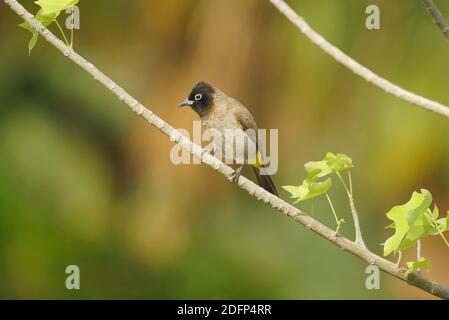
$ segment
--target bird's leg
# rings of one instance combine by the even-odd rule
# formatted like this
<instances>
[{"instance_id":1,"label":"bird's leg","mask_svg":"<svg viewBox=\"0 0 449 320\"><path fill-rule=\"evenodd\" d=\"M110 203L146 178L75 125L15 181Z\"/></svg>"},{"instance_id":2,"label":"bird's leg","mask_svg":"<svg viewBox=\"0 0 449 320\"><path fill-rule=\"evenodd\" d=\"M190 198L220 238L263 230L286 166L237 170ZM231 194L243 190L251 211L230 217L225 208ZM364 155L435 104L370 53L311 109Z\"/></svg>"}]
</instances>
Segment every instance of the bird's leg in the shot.
<instances>
[{"instance_id":1,"label":"bird's leg","mask_svg":"<svg viewBox=\"0 0 449 320\"><path fill-rule=\"evenodd\" d=\"M207 154L214 156L213 154L214 150L214 147L210 144L208 145L202 149L201 154L201 159L200 159L203 164L205 160L204 161L204 156Z\"/></svg>"},{"instance_id":2,"label":"bird's leg","mask_svg":"<svg viewBox=\"0 0 449 320\"><path fill-rule=\"evenodd\" d=\"M229 180L234 183L237 183L242 171L244 164L243 164L239 167L230 175Z\"/></svg>"},{"instance_id":3,"label":"bird's leg","mask_svg":"<svg viewBox=\"0 0 449 320\"><path fill-rule=\"evenodd\" d=\"M210 153L208 154L214 155L215 151L215 148L213 144L209 144L205 146L202 151L202 155L206 154L204 153Z\"/></svg>"}]
</instances>

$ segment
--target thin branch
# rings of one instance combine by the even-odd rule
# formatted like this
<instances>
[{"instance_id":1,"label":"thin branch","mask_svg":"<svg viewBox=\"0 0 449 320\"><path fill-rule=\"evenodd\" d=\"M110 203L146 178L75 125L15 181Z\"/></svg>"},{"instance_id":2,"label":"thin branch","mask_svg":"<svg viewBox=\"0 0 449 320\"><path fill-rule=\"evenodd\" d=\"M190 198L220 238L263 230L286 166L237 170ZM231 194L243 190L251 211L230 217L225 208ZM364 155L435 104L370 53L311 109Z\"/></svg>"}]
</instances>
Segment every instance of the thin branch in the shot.
<instances>
[{"instance_id":1,"label":"thin branch","mask_svg":"<svg viewBox=\"0 0 449 320\"><path fill-rule=\"evenodd\" d=\"M25 20L51 44L64 54L68 58L87 72L96 80L107 88L132 110L170 138L170 140L179 144L186 150L201 160L205 164L229 178L233 171L232 169L184 136L178 131L140 103L92 64L66 45L39 22L15 0L3 0L15 12ZM251 181L242 176L238 180L238 186L254 197L285 215L302 224L312 231L344 250L349 252L372 265L376 265L385 272L413 286L417 287L438 297L449 299L449 289L439 284L413 273L407 276L404 268L399 268L393 263L361 247L354 242L338 235L332 230L290 204L266 191Z\"/></svg>"},{"instance_id":2,"label":"thin branch","mask_svg":"<svg viewBox=\"0 0 449 320\"><path fill-rule=\"evenodd\" d=\"M343 185L346 191L349 201L350 208L354 225L355 231L355 243L356 243L366 249L367 249L367 247L363 239L361 228L359 220L359 215L357 211L355 206L352 188L352 180L350 172L350 170L348 170L349 189L347 186L343 178L339 172L336 172L336 174L339 179Z\"/></svg>"},{"instance_id":3,"label":"thin branch","mask_svg":"<svg viewBox=\"0 0 449 320\"><path fill-rule=\"evenodd\" d=\"M437 7L434 3L433 0L422 0L422 2L430 15L431 16L433 21L441 31L446 39L448 42L449 40L449 26L448 24Z\"/></svg>"},{"instance_id":4,"label":"thin branch","mask_svg":"<svg viewBox=\"0 0 449 320\"><path fill-rule=\"evenodd\" d=\"M355 206L353 192L353 185L352 181L351 172L352 171L348 170L349 187L350 197L349 202L350 200L350 206L353 218L355 229L355 242L362 246L362 247L367 248L364 242L362 234L358 216L359 216Z\"/></svg>"},{"instance_id":5,"label":"thin branch","mask_svg":"<svg viewBox=\"0 0 449 320\"><path fill-rule=\"evenodd\" d=\"M351 195L349 199L350 207L353 219L355 230L355 243L356 243L365 249L367 249L367 248L364 242L361 230L359 219L359 215L356 209L353 196Z\"/></svg>"},{"instance_id":6,"label":"thin branch","mask_svg":"<svg viewBox=\"0 0 449 320\"><path fill-rule=\"evenodd\" d=\"M418 95L402 88L381 77L359 63L344 53L311 28L302 17L300 17L284 0L270 0L273 5L310 40L338 62L345 66L353 72L369 82L382 89L388 93L401 99L409 103L429 110L446 117L449 118L449 107L440 103Z\"/></svg>"}]
</instances>

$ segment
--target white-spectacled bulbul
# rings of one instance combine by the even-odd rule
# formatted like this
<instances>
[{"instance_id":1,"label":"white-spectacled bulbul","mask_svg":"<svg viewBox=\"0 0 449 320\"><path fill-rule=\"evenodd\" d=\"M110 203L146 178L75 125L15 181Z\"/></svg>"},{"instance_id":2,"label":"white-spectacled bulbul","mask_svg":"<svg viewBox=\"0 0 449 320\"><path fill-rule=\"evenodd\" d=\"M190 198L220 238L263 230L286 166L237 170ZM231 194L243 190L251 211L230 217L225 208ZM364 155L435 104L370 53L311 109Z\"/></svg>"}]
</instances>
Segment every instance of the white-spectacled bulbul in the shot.
<instances>
[{"instance_id":1,"label":"white-spectacled bulbul","mask_svg":"<svg viewBox=\"0 0 449 320\"><path fill-rule=\"evenodd\" d=\"M219 90L204 82L199 82L192 89L187 99L183 100L178 107L189 106L200 116L201 122L207 129L212 129L218 131L221 135L226 136L225 130L241 130L244 132L249 129L254 130L257 134L257 125L251 113L240 103ZM249 164L253 170L260 186L269 192L277 196L278 194L275 186L269 175L263 174L263 162L261 158L260 147L257 142L257 137L253 135L248 135L248 141L252 141L255 145L256 152L254 161L245 161L234 173L231 177L232 182L237 182L244 164ZM248 147L245 143L245 153L248 154Z\"/></svg>"}]
</instances>

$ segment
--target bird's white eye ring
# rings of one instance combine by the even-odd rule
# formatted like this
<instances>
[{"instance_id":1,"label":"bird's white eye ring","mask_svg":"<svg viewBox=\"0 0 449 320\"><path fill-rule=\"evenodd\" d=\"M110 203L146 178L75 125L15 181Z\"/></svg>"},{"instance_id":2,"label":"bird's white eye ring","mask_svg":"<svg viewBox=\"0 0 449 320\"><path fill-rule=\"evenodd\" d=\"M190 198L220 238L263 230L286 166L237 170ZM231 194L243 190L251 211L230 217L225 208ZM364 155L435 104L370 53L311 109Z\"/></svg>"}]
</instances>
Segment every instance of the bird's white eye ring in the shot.
<instances>
[{"instance_id":1,"label":"bird's white eye ring","mask_svg":"<svg viewBox=\"0 0 449 320\"><path fill-rule=\"evenodd\" d=\"M202 94L196 94L194 98L195 98L196 101L198 101L202 99Z\"/></svg>"}]
</instances>

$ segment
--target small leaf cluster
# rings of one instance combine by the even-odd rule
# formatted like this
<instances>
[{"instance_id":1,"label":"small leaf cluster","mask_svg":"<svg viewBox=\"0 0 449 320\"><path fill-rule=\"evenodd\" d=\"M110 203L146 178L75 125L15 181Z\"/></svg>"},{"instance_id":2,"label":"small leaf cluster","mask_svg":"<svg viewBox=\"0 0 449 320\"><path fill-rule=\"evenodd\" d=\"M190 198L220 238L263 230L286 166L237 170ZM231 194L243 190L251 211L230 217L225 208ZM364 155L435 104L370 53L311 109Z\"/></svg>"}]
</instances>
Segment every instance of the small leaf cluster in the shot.
<instances>
[{"instance_id":1,"label":"small leaf cluster","mask_svg":"<svg viewBox=\"0 0 449 320\"><path fill-rule=\"evenodd\" d=\"M47 27L57 20L56 19L60 13L62 11L78 3L80 0L40 0L34 2L41 7L35 17L39 22L40 22L46 27ZM28 45L30 55L32 50L36 44L38 40L38 32L27 22L22 22L19 26L31 32L32 36L30 40Z\"/></svg>"},{"instance_id":2,"label":"small leaf cluster","mask_svg":"<svg viewBox=\"0 0 449 320\"><path fill-rule=\"evenodd\" d=\"M407 269L407 274L409 274L416 271L420 269L425 269L430 267L430 261L426 258L422 257L417 261L407 262L407 266L408 270Z\"/></svg>"},{"instance_id":3,"label":"small leaf cluster","mask_svg":"<svg viewBox=\"0 0 449 320\"><path fill-rule=\"evenodd\" d=\"M334 173L338 174L339 172L353 168L352 159L342 153L335 154L328 152L323 160L307 162L304 166L307 176L300 185L296 186L292 185L283 186L283 188L291 194L291 198L295 199L294 204L310 199L311 199L328 192L332 185L332 178L328 176Z\"/></svg>"},{"instance_id":4,"label":"small leaf cluster","mask_svg":"<svg viewBox=\"0 0 449 320\"><path fill-rule=\"evenodd\" d=\"M440 235L449 248L449 244L442 233L449 230L449 211L445 217L439 217L439 210L436 205L431 210L432 196L428 190L422 189L421 192L414 192L409 201L404 204L396 206L389 210L386 215L393 223L386 227L395 229L395 233L384 242L384 256L394 253L400 252L416 245L417 241L429 235ZM411 262L407 263L410 272L420 268L428 267L430 263L427 259L423 258L415 262Z\"/></svg>"}]
</instances>

